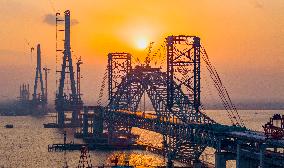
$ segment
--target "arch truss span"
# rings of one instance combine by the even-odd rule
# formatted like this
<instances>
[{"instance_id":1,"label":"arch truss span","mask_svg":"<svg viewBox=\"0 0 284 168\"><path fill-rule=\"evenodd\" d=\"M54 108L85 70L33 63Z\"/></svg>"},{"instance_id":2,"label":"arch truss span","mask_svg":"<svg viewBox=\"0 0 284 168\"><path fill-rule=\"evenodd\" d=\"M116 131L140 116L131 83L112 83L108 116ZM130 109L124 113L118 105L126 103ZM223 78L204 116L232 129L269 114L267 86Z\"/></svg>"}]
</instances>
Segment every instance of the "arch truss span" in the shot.
<instances>
[{"instance_id":1,"label":"arch truss span","mask_svg":"<svg viewBox=\"0 0 284 168\"><path fill-rule=\"evenodd\" d=\"M111 115L116 112L124 112L134 114L138 113L138 106L143 94L146 93L150 100L155 111L155 116L151 116L167 123L179 123L188 124L197 123L197 116L200 124L211 124L216 122L200 111L196 111L194 104L178 85L175 81L172 81L174 88L173 92L174 94L172 104L174 108L169 109L168 103L167 84L168 81L167 74L163 72L158 68L154 68L141 66L137 66L123 78L112 98L107 108L108 108L106 116L109 117L109 121L114 121L117 119ZM161 133L164 135L164 147L168 154L168 158L174 159L175 158L188 163L193 161L200 156L205 147L194 144L187 140L179 138L179 134L173 135L168 132L172 129L165 129L166 131ZM195 133L193 129L191 133Z\"/></svg>"}]
</instances>

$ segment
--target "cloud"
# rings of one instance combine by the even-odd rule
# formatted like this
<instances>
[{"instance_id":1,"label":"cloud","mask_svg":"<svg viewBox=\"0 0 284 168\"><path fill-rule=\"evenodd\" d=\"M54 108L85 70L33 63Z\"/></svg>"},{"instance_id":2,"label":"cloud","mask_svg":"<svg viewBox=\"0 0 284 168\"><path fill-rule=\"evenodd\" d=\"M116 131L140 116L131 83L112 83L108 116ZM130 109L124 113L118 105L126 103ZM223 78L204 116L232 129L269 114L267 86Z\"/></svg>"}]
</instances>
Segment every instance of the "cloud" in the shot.
<instances>
[{"instance_id":1,"label":"cloud","mask_svg":"<svg viewBox=\"0 0 284 168\"><path fill-rule=\"evenodd\" d=\"M46 14L43 19L43 22L47 24L52 25L52 26L55 25L56 16L53 14ZM71 25L75 25L79 24L79 21L76 19L71 19ZM58 16L60 17L58 18L63 20L65 18L62 16ZM65 22L60 22L58 23L62 24Z\"/></svg>"},{"instance_id":2,"label":"cloud","mask_svg":"<svg viewBox=\"0 0 284 168\"><path fill-rule=\"evenodd\" d=\"M250 0L251 4L256 8L263 8L264 7L264 3L263 0Z\"/></svg>"},{"instance_id":3,"label":"cloud","mask_svg":"<svg viewBox=\"0 0 284 168\"><path fill-rule=\"evenodd\" d=\"M56 20L55 15L50 14L46 14L44 17L43 22L48 24L51 25L55 25L55 18Z\"/></svg>"},{"instance_id":4,"label":"cloud","mask_svg":"<svg viewBox=\"0 0 284 168\"><path fill-rule=\"evenodd\" d=\"M75 25L79 24L79 21L76 19L71 19L71 25Z\"/></svg>"}]
</instances>

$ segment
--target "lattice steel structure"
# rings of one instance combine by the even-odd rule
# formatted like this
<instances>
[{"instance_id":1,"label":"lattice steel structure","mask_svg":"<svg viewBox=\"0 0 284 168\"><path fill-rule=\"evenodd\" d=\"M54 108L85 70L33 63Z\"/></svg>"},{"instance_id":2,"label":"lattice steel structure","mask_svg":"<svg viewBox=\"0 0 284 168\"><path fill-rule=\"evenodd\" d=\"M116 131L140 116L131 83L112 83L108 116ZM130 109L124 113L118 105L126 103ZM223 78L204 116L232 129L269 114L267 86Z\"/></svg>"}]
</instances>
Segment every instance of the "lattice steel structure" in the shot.
<instances>
[{"instance_id":1,"label":"lattice steel structure","mask_svg":"<svg viewBox=\"0 0 284 168\"><path fill-rule=\"evenodd\" d=\"M117 90L118 86L121 82L131 70L131 55L128 53L109 53L108 56L108 77L109 81L108 88L109 97L109 101L113 101L112 100L114 94Z\"/></svg>"},{"instance_id":2,"label":"lattice steel structure","mask_svg":"<svg viewBox=\"0 0 284 168\"><path fill-rule=\"evenodd\" d=\"M190 119L195 114L191 113L192 107L189 105L192 104L175 82L174 85L174 92L175 96L173 101L177 103L179 102L182 104L180 109L173 111L169 111L167 104L167 74L161 71L157 68L150 68L138 67L132 70L128 76L128 82L125 80L120 84L118 89L108 107L109 112L105 115L111 116L113 117L106 120L111 120L114 122L118 122L125 123L125 121L120 121L113 116L112 113L125 110L121 104L125 104L127 103L123 97L130 95L130 108L131 110L127 112L134 115L137 110L138 105L144 92L148 94L156 113L158 119L164 121L164 123L170 122L174 122L189 123ZM204 148L199 146L195 144L191 144L190 141L184 141L184 139L179 139L179 135L177 134L174 136L169 133L173 131L171 126L165 124L165 128L164 132L160 132L165 136L164 146L167 150L169 160L172 160L178 157L185 162L193 161L198 159ZM200 120L204 123L216 123L204 114L200 113ZM133 88L133 86L137 86L131 92L131 94L123 88L129 87ZM120 124L126 126L131 127L131 123L130 125Z\"/></svg>"},{"instance_id":3,"label":"lattice steel structure","mask_svg":"<svg viewBox=\"0 0 284 168\"><path fill-rule=\"evenodd\" d=\"M238 125L228 126L219 124L210 118L200 110L200 39L195 36L170 36L166 38L167 48L167 72L162 72L160 68L153 68L148 65L141 65L131 68L131 59L127 57L113 57L109 55L108 75L109 83L109 103L101 118L106 122L110 143L115 142L115 137L129 135L131 128L136 127L156 132L163 135L163 149L154 149L161 154L167 153L167 167L173 167L173 160L178 160L189 165L201 166L199 158L206 147L212 147L216 149L216 167L224 167L227 160L237 160L237 167L243 167L248 165L251 160L253 165L270 165L282 166L284 162L280 159L284 156L278 153L276 148L283 148L283 141L281 145L278 141L266 141L265 136L260 133L256 133ZM155 110L155 114L145 114L137 111L142 95L146 92ZM265 155L273 156L271 152L266 152L265 149L271 147L275 147L276 151L273 155L274 159L266 159ZM114 58L120 59L121 63L116 63ZM85 131L88 128L86 118ZM93 132L93 136L100 133ZM93 122L99 119L94 117Z\"/></svg>"},{"instance_id":4,"label":"lattice steel structure","mask_svg":"<svg viewBox=\"0 0 284 168\"><path fill-rule=\"evenodd\" d=\"M196 114L190 118L190 122L200 122L199 110L200 104L200 38L195 36L185 36L182 35L178 36L170 36L166 38L167 48L167 82L168 108L171 112L175 108L179 108L182 106L187 105L174 102L174 97L176 96L174 92L175 88L174 83L176 83L178 88L179 86L183 92L186 96L190 102L190 106L192 107L191 112Z\"/></svg>"},{"instance_id":5,"label":"lattice steel structure","mask_svg":"<svg viewBox=\"0 0 284 168\"><path fill-rule=\"evenodd\" d=\"M115 89L109 89L111 99L108 106L109 118L107 119L116 122L120 121L114 119L112 113L118 111L127 111L134 114L137 111L138 105L144 92L148 94L158 118L166 123L171 122L179 122L188 124L193 123L201 123L206 124L215 122L204 114L199 110L200 102L200 54L199 50L200 44L200 38L193 36L169 36L167 39L167 72L163 72L158 68L153 68L149 66L137 66L131 70L123 77L119 76L121 82L116 85ZM198 161L198 159L205 147L192 143L188 140L180 139L178 134L174 135L170 133L174 131L170 124L165 126L168 128L162 133L164 137L164 148L167 150L169 165L173 159L177 158L186 162ZM110 75L109 76L109 83L114 80L110 77L115 74ZM114 71L109 69L109 75ZM117 72L126 72L125 70ZM194 131L192 128L192 134Z\"/></svg>"},{"instance_id":6,"label":"lattice steel structure","mask_svg":"<svg viewBox=\"0 0 284 168\"><path fill-rule=\"evenodd\" d=\"M122 81L128 81L127 77L131 70L131 55L128 53L109 53L108 56L108 84L109 102L112 102L115 94L118 91L119 85ZM109 143L114 143L115 139L120 136L122 135L127 136L129 135L131 131L131 127L122 125L118 122L115 122L115 120L110 114L109 119L107 124L109 135ZM119 106L121 110L129 110L130 102L129 96L130 90L131 88L127 86L127 87L122 88L128 93L121 98L125 101L123 101L117 106ZM110 107L110 109L114 108L115 107Z\"/></svg>"},{"instance_id":7,"label":"lattice steel structure","mask_svg":"<svg viewBox=\"0 0 284 168\"><path fill-rule=\"evenodd\" d=\"M58 113L58 123L59 127L64 127L65 121L64 111L72 111L72 121L71 121L74 126L79 123L78 122L78 115L83 106L83 103L80 97L76 92L76 85L73 68L72 61L70 42L70 11L68 10L64 12L65 16L65 36L64 45L63 58L62 65L60 73L60 78L59 87L56 96L55 105L56 103L56 109ZM64 84L70 84L71 90L71 92L65 89L66 85ZM67 81L67 83L64 82Z\"/></svg>"},{"instance_id":8,"label":"lattice steel structure","mask_svg":"<svg viewBox=\"0 0 284 168\"><path fill-rule=\"evenodd\" d=\"M195 36L188 36L181 35L177 36L169 36L166 38L167 54L167 112L166 116L171 118L175 117L176 113L185 113L189 117L182 119L184 123L204 123L204 115L199 111L200 105L200 38ZM198 158L202 152L206 148L199 145L181 139L177 136L171 136L167 133L163 134L167 150L169 163L171 163L171 159L181 156L190 158L194 161L198 161ZM181 94L174 93L176 89L180 90ZM181 151L185 154L180 155ZM213 120L209 120L210 122L214 122Z\"/></svg>"}]
</instances>

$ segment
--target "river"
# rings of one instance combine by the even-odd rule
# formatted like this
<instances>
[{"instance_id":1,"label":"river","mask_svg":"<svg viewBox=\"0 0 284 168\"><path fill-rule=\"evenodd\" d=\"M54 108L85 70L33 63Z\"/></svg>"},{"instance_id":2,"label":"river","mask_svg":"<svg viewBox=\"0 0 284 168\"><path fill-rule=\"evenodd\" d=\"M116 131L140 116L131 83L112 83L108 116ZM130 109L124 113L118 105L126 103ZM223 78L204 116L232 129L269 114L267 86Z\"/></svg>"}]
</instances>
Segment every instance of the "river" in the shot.
<instances>
[{"instance_id":1,"label":"river","mask_svg":"<svg viewBox=\"0 0 284 168\"><path fill-rule=\"evenodd\" d=\"M76 167L78 163L80 155L80 151L65 152L48 152L47 147L49 144L58 143L62 143L63 139L63 135L62 134L64 130L56 129L47 129L43 128L43 123L47 123L52 121L52 118L48 117L44 117L38 118L30 116L0 116L0 168L4 167L19 168L61 168L66 160L70 168ZM91 160L93 165L109 164L111 159L114 155L118 154L122 160L124 159L129 160L130 164L139 167L156 166L164 164L164 157L144 151L131 150L129 151L90 151ZM269 119L273 114L277 113L284 114L284 110L240 110L239 113L241 117L244 121L247 127L253 130L262 131L262 127ZM226 112L222 110L207 110L205 113L215 120L220 123L228 124L230 123ZM146 131L136 130L136 132L140 132L142 141L157 142L158 138L154 135L150 134ZM214 163L214 150L207 148L201 158L209 162ZM73 140L77 143L82 143L81 139L74 139L69 129L68 134L67 141ZM5 124L13 124L15 128L9 129L5 128ZM228 163L228 167L234 167L234 162Z\"/></svg>"}]
</instances>

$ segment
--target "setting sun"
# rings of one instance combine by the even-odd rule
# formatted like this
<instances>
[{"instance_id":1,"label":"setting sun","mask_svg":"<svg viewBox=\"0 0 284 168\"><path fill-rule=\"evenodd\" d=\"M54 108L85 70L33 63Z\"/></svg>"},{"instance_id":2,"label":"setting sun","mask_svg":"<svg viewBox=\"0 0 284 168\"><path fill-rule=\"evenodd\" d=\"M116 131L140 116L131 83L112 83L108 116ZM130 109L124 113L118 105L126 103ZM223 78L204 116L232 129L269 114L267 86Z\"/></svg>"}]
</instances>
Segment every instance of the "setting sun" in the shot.
<instances>
[{"instance_id":1,"label":"setting sun","mask_svg":"<svg viewBox=\"0 0 284 168\"><path fill-rule=\"evenodd\" d=\"M138 39L136 43L137 44L137 48L141 49L145 49L147 46L147 40L143 38L139 39Z\"/></svg>"}]
</instances>

